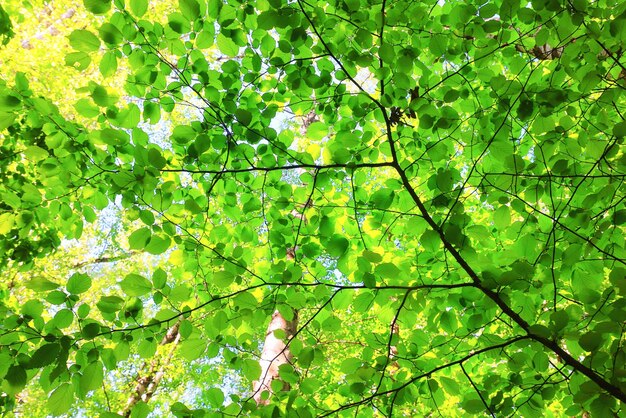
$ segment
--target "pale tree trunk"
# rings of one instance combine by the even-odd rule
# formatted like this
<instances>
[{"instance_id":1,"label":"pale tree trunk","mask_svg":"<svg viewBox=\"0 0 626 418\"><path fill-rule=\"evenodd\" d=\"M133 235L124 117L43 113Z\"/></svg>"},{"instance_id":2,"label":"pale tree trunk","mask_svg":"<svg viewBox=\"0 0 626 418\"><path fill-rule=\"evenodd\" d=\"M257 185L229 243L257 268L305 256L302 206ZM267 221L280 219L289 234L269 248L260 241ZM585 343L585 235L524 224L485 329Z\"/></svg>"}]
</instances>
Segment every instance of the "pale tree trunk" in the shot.
<instances>
[{"instance_id":1,"label":"pale tree trunk","mask_svg":"<svg viewBox=\"0 0 626 418\"><path fill-rule=\"evenodd\" d=\"M261 374L259 380L254 382L254 398L258 405L267 405L269 402L269 397L263 400L262 395L266 390L271 395L273 392L271 385L273 381L279 379L279 367L284 364L291 363L292 355L286 342L295 335L297 328L297 313L294 313L294 317L291 321L287 321L278 311L275 311L268 327L264 344L259 363L261 367ZM275 334L276 331L284 331L284 339L278 338ZM289 384L283 381L283 390L289 390Z\"/></svg>"},{"instance_id":2,"label":"pale tree trunk","mask_svg":"<svg viewBox=\"0 0 626 418\"><path fill-rule=\"evenodd\" d=\"M152 397L164 375L165 369L170 363L177 346L180 340L179 323L176 323L174 326L170 327L160 343L161 346L172 344L168 354L163 361L158 357L152 360L148 366L148 362L143 365L142 370L149 368L144 375L138 374L136 379L137 383L124 409L120 414L125 417L129 417L134 406L140 401L148 402Z\"/></svg>"}]
</instances>

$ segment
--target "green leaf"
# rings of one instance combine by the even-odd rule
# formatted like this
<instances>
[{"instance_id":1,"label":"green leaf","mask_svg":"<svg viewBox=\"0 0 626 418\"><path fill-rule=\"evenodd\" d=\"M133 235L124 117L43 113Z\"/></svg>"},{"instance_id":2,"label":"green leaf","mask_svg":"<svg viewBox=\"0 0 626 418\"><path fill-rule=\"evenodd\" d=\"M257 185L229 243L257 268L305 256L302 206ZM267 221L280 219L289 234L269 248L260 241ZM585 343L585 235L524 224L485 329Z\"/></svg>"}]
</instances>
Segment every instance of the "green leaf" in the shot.
<instances>
[{"instance_id":1,"label":"green leaf","mask_svg":"<svg viewBox=\"0 0 626 418\"><path fill-rule=\"evenodd\" d=\"M189 20L193 20L197 19L200 15L200 6L196 0L179 0L179 7L183 15Z\"/></svg>"},{"instance_id":2,"label":"green leaf","mask_svg":"<svg viewBox=\"0 0 626 418\"><path fill-rule=\"evenodd\" d=\"M626 209L621 209L623 210L619 210L615 211L612 217L612 222L613 220L614 225L623 225L626 221Z\"/></svg>"},{"instance_id":3,"label":"green leaf","mask_svg":"<svg viewBox=\"0 0 626 418\"><path fill-rule=\"evenodd\" d=\"M105 107L111 105L114 99L110 96L105 88L99 85L95 85L91 94L92 99L97 105Z\"/></svg>"},{"instance_id":4,"label":"green leaf","mask_svg":"<svg viewBox=\"0 0 626 418\"><path fill-rule=\"evenodd\" d=\"M77 101L74 106L77 112L81 115L88 118L93 118L101 114L99 107L93 105L89 99L84 98Z\"/></svg>"},{"instance_id":5,"label":"green leaf","mask_svg":"<svg viewBox=\"0 0 626 418\"><path fill-rule=\"evenodd\" d=\"M113 313L119 311L122 307L124 303L124 299L120 297L116 296L102 296L96 306L101 312L106 313Z\"/></svg>"},{"instance_id":6,"label":"green leaf","mask_svg":"<svg viewBox=\"0 0 626 418\"><path fill-rule=\"evenodd\" d=\"M87 10L92 13L98 15L104 14L110 10L111 6L111 0L83 0L84 5Z\"/></svg>"},{"instance_id":7,"label":"green leaf","mask_svg":"<svg viewBox=\"0 0 626 418\"><path fill-rule=\"evenodd\" d=\"M59 416L64 414L69 410L73 403L74 399L74 390L71 384L63 383L58 388L53 391L48 399L47 403L47 407L51 414L55 416Z\"/></svg>"},{"instance_id":8,"label":"green leaf","mask_svg":"<svg viewBox=\"0 0 626 418\"><path fill-rule=\"evenodd\" d=\"M83 293L89 290L92 284L92 280L88 275L80 273L74 273L68 280L66 286L67 291L71 294L75 294L75 295Z\"/></svg>"},{"instance_id":9,"label":"green leaf","mask_svg":"<svg viewBox=\"0 0 626 418\"><path fill-rule=\"evenodd\" d=\"M21 305L20 309L23 314L35 318L40 317L42 313L44 308L43 303L39 300L34 299L30 299L23 303Z\"/></svg>"},{"instance_id":10,"label":"green leaf","mask_svg":"<svg viewBox=\"0 0 626 418\"><path fill-rule=\"evenodd\" d=\"M251 381L257 380L261 374L261 368L258 362L251 359L247 359L243 361L242 370L246 378Z\"/></svg>"},{"instance_id":11,"label":"green leaf","mask_svg":"<svg viewBox=\"0 0 626 418\"><path fill-rule=\"evenodd\" d=\"M613 135L619 138L626 136L626 122L622 121L614 125L613 130Z\"/></svg>"},{"instance_id":12,"label":"green leaf","mask_svg":"<svg viewBox=\"0 0 626 418\"><path fill-rule=\"evenodd\" d=\"M57 343L48 343L50 344L45 344L38 348L32 355L27 365L27 368L30 369L42 368L56 361L61 350L61 346Z\"/></svg>"},{"instance_id":13,"label":"green leaf","mask_svg":"<svg viewBox=\"0 0 626 418\"><path fill-rule=\"evenodd\" d=\"M175 12L168 15L168 26L175 32L179 34L183 34L189 32L190 26L189 19L180 13Z\"/></svg>"},{"instance_id":14,"label":"green leaf","mask_svg":"<svg viewBox=\"0 0 626 418\"><path fill-rule=\"evenodd\" d=\"M135 16L140 17L142 17L146 12L148 8L148 4L149 4L148 0L130 0L130 6L131 10Z\"/></svg>"},{"instance_id":15,"label":"green leaf","mask_svg":"<svg viewBox=\"0 0 626 418\"><path fill-rule=\"evenodd\" d=\"M481 400L479 399L468 399L464 401L463 401L461 405L462 407L467 413L472 414L477 414L485 411L485 406Z\"/></svg>"},{"instance_id":16,"label":"green leaf","mask_svg":"<svg viewBox=\"0 0 626 418\"><path fill-rule=\"evenodd\" d=\"M138 354L142 358L149 358L153 357L156 352L157 346L155 339L144 339L141 340L137 349Z\"/></svg>"},{"instance_id":17,"label":"green leaf","mask_svg":"<svg viewBox=\"0 0 626 418\"><path fill-rule=\"evenodd\" d=\"M21 102L21 100L16 96L12 94L7 94L3 96L0 96L0 109L3 110L10 110L15 108L19 106Z\"/></svg>"},{"instance_id":18,"label":"green leaf","mask_svg":"<svg viewBox=\"0 0 626 418\"><path fill-rule=\"evenodd\" d=\"M203 354L207 347L207 343L204 339L198 338L192 338L183 341L180 345L180 355L187 360L190 361L194 360L198 358Z\"/></svg>"},{"instance_id":19,"label":"green leaf","mask_svg":"<svg viewBox=\"0 0 626 418\"><path fill-rule=\"evenodd\" d=\"M13 26L11 21L8 15L0 4L0 35L2 38L2 45L6 45L15 34L13 30Z\"/></svg>"},{"instance_id":20,"label":"green leaf","mask_svg":"<svg viewBox=\"0 0 626 418\"><path fill-rule=\"evenodd\" d=\"M23 366L19 365L13 365L9 367L9 368L4 378L8 385L2 387L6 388L7 392L11 394L15 394L20 392L25 386L27 381L27 375L25 370Z\"/></svg>"},{"instance_id":21,"label":"green leaf","mask_svg":"<svg viewBox=\"0 0 626 418\"><path fill-rule=\"evenodd\" d=\"M600 334L594 331L590 331L582 335L578 340L580 347L587 351L593 352L597 350L601 346L602 342L602 338Z\"/></svg>"},{"instance_id":22,"label":"green leaf","mask_svg":"<svg viewBox=\"0 0 626 418\"><path fill-rule=\"evenodd\" d=\"M193 411L192 411L180 402L176 402L172 404L170 409L174 416L178 417L182 417L193 416Z\"/></svg>"},{"instance_id":23,"label":"green leaf","mask_svg":"<svg viewBox=\"0 0 626 418\"><path fill-rule=\"evenodd\" d=\"M54 290L50 292L46 298L46 301L54 305L59 305L65 303L65 302L67 298L67 294L61 291L55 290Z\"/></svg>"},{"instance_id":24,"label":"green leaf","mask_svg":"<svg viewBox=\"0 0 626 418\"><path fill-rule=\"evenodd\" d=\"M74 68L79 71L82 71L89 67L91 63L91 58L87 53L83 52L74 52L68 53L65 57L65 65Z\"/></svg>"},{"instance_id":25,"label":"green leaf","mask_svg":"<svg viewBox=\"0 0 626 418\"><path fill-rule=\"evenodd\" d=\"M129 244L130 249L141 250L145 248L149 241L151 237L151 231L149 227L144 227L137 230L132 233L128 238Z\"/></svg>"},{"instance_id":26,"label":"green leaf","mask_svg":"<svg viewBox=\"0 0 626 418\"><path fill-rule=\"evenodd\" d=\"M144 277L137 274L131 273L126 276L119 284L122 290L125 293L130 296L141 296L146 294L152 291L152 285L150 281Z\"/></svg>"},{"instance_id":27,"label":"green leaf","mask_svg":"<svg viewBox=\"0 0 626 418\"><path fill-rule=\"evenodd\" d=\"M389 189L382 189L377 191L371 196L370 200L370 204L374 207L378 209L384 210L389 208L393 204L394 195L393 191Z\"/></svg>"},{"instance_id":28,"label":"green leaf","mask_svg":"<svg viewBox=\"0 0 626 418\"><path fill-rule=\"evenodd\" d=\"M213 273L212 278L213 283L218 287L223 288L228 286L234 281L235 277L234 273L227 271L218 271Z\"/></svg>"},{"instance_id":29,"label":"green leaf","mask_svg":"<svg viewBox=\"0 0 626 418\"><path fill-rule=\"evenodd\" d=\"M145 102L144 105L144 120L148 120L152 124L156 124L160 119L160 107L158 104L151 102Z\"/></svg>"},{"instance_id":30,"label":"green leaf","mask_svg":"<svg viewBox=\"0 0 626 418\"><path fill-rule=\"evenodd\" d=\"M179 125L174 128L171 137L173 141L179 144L185 144L192 140L196 137L197 133L192 127L184 125Z\"/></svg>"},{"instance_id":31,"label":"green leaf","mask_svg":"<svg viewBox=\"0 0 626 418\"><path fill-rule=\"evenodd\" d=\"M83 338L87 339L88 340L92 339L99 335L102 329L101 328L100 324L99 324L95 322L90 322L83 326L82 330L81 331Z\"/></svg>"},{"instance_id":32,"label":"green leaf","mask_svg":"<svg viewBox=\"0 0 626 418\"><path fill-rule=\"evenodd\" d=\"M117 45L121 43L124 39L123 35L119 29L111 23L104 23L99 29L99 35L102 40L107 44L112 45Z\"/></svg>"},{"instance_id":33,"label":"green leaf","mask_svg":"<svg viewBox=\"0 0 626 418\"><path fill-rule=\"evenodd\" d=\"M0 112L0 131L4 130L13 124L16 118L16 115L12 113Z\"/></svg>"},{"instance_id":34,"label":"green leaf","mask_svg":"<svg viewBox=\"0 0 626 418\"><path fill-rule=\"evenodd\" d=\"M232 57L236 57L239 52L239 46L230 38L221 33L217 34L217 45L220 51L227 56Z\"/></svg>"},{"instance_id":35,"label":"green leaf","mask_svg":"<svg viewBox=\"0 0 626 418\"><path fill-rule=\"evenodd\" d=\"M78 51L86 52L90 52L97 51L100 47L100 39L90 31L81 29L73 31L69 36L69 41L71 46Z\"/></svg>"},{"instance_id":36,"label":"green leaf","mask_svg":"<svg viewBox=\"0 0 626 418\"><path fill-rule=\"evenodd\" d=\"M557 332L561 330L566 327L569 322L569 316L566 311L562 310L558 310L560 311L552 312L550 316L550 320L552 324L552 329Z\"/></svg>"},{"instance_id":37,"label":"green leaf","mask_svg":"<svg viewBox=\"0 0 626 418\"><path fill-rule=\"evenodd\" d=\"M160 254L164 252L169 248L171 241L169 237L156 235L152 235L148 244L145 248L146 251L152 254L156 255Z\"/></svg>"},{"instance_id":38,"label":"green leaf","mask_svg":"<svg viewBox=\"0 0 626 418\"><path fill-rule=\"evenodd\" d=\"M329 255L333 257L338 257L344 254L348 249L350 244L348 240L344 237L340 235L333 235L326 245L326 249Z\"/></svg>"},{"instance_id":39,"label":"green leaf","mask_svg":"<svg viewBox=\"0 0 626 418\"><path fill-rule=\"evenodd\" d=\"M622 267L616 267L609 273L609 279L610 283L618 289L620 295L626 295L626 269Z\"/></svg>"},{"instance_id":40,"label":"green leaf","mask_svg":"<svg viewBox=\"0 0 626 418\"><path fill-rule=\"evenodd\" d=\"M104 378L104 372L102 363L99 361L91 363L85 368L80 377L79 384L79 389L82 394L86 394L92 390L96 390L102 387L102 383Z\"/></svg>"},{"instance_id":41,"label":"green leaf","mask_svg":"<svg viewBox=\"0 0 626 418\"><path fill-rule=\"evenodd\" d=\"M0 235L5 235L10 233L13 228L15 224L16 217L14 214L10 213L2 213L4 214L0 214Z\"/></svg>"},{"instance_id":42,"label":"green leaf","mask_svg":"<svg viewBox=\"0 0 626 418\"><path fill-rule=\"evenodd\" d=\"M248 110L240 108L239 108L235 111L235 115L237 119L241 124L245 126L249 126L251 122L252 118L252 114Z\"/></svg>"},{"instance_id":43,"label":"green leaf","mask_svg":"<svg viewBox=\"0 0 626 418\"><path fill-rule=\"evenodd\" d=\"M23 284L27 288L33 290L37 292L43 292L52 290L58 288L59 286L58 284L51 281L42 277L36 277Z\"/></svg>"},{"instance_id":44,"label":"green leaf","mask_svg":"<svg viewBox=\"0 0 626 418\"><path fill-rule=\"evenodd\" d=\"M165 167L167 163L167 161L162 155L160 151L154 148L150 148L148 151L148 159L151 165L158 169L161 169Z\"/></svg>"},{"instance_id":45,"label":"green leaf","mask_svg":"<svg viewBox=\"0 0 626 418\"><path fill-rule=\"evenodd\" d=\"M117 59L116 54L112 51L107 51L102 57L99 66L100 73L105 77L108 77L115 74L118 68Z\"/></svg>"},{"instance_id":46,"label":"green leaf","mask_svg":"<svg viewBox=\"0 0 626 418\"><path fill-rule=\"evenodd\" d=\"M154 272L152 277L152 281L154 286L156 289L160 289L164 287L167 281L167 273L163 270L161 268L157 268Z\"/></svg>"},{"instance_id":47,"label":"green leaf","mask_svg":"<svg viewBox=\"0 0 626 418\"><path fill-rule=\"evenodd\" d=\"M381 255L375 252L367 250L363 250L363 255L369 262L374 263L380 263L383 259Z\"/></svg>"},{"instance_id":48,"label":"green leaf","mask_svg":"<svg viewBox=\"0 0 626 418\"><path fill-rule=\"evenodd\" d=\"M549 329L545 326L541 324L534 324L529 327L529 332L535 335L537 335L544 338L548 338L548 340L551 336L551 333Z\"/></svg>"},{"instance_id":49,"label":"green leaf","mask_svg":"<svg viewBox=\"0 0 626 418\"><path fill-rule=\"evenodd\" d=\"M205 391L205 395L210 405L214 408L218 408L222 407L223 403L224 403L225 399L223 392L218 388L211 388Z\"/></svg>"},{"instance_id":50,"label":"green leaf","mask_svg":"<svg viewBox=\"0 0 626 418\"><path fill-rule=\"evenodd\" d=\"M377 265L375 269L375 273L379 276L384 279L397 279L401 272L401 271L395 264L391 263L382 263Z\"/></svg>"},{"instance_id":51,"label":"green leaf","mask_svg":"<svg viewBox=\"0 0 626 418\"><path fill-rule=\"evenodd\" d=\"M429 46L430 52L434 55L438 57L444 54L446 51L448 36L441 34L437 34L429 37Z\"/></svg>"},{"instance_id":52,"label":"green leaf","mask_svg":"<svg viewBox=\"0 0 626 418\"><path fill-rule=\"evenodd\" d=\"M449 89L445 94L443 99L446 103L450 103L456 101L459 97L459 91L455 89Z\"/></svg>"},{"instance_id":53,"label":"green leaf","mask_svg":"<svg viewBox=\"0 0 626 418\"><path fill-rule=\"evenodd\" d=\"M387 64L393 64L395 60L395 55L393 46L385 42L379 48L379 56L382 61Z\"/></svg>"},{"instance_id":54,"label":"green leaf","mask_svg":"<svg viewBox=\"0 0 626 418\"><path fill-rule=\"evenodd\" d=\"M150 412L152 412L150 407L147 403L143 401L138 401L135 405L132 410L130 416L130 418L146 418L149 416Z\"/></svg>"},{"instance_id":55,"label":"green leaf","mask_svg":"<svg viewBox=\"0 0 626 418\"><path fill-rule=\"evenodd\" d=\"M306 132L308 137L314 140L320 140L327 136L329 127L327 125L320 122L312 122L308 127Z\"/></svg>"},{"instance_id":56,"label":"green leaf","mask_svg":"<svg viewBox=\"0 0 626 418\"><path fill-rule=\"evenodd\" d=\"M131 297L125 301L123 308L123 314L124 318L131 318L135 319L142 313L143 309L143 302L140 298L136 297Z\"/></svg>"},{"instance_id":57,"label":"green leaf","mask_svg":"<svg viewBox=\"0 0 626 418\"><path fill-rule=\"evenodd\" d=\"M508 206L500 206L494 213L494 226L499 230L505 230L510 225L511 221L511 217L510 210Z\"/></svg>"},{"instance_id":58,"label":"green leaf","mask_svg":"<svg viewBox=\"0 0 626 418\"><path fill-rule=\"evenodd\" d=\"M197 36L195 41L196 43L196 48L201 49L206 49L210 48L213 44L214 38L214 34L212 33L207 30L202 30Z\"/></svg>"},{"instance_id":59,"label":"green leaf","mask_svg":"<svg viewBox=\"0 0 626 418\"><path fill-rule=\"evenodd\" d=\"M441 243L441 238L437 232L430 230L426 230L420 238L420 243L426 251L433 252L437 251L440 247Z\"/></svg>"}]
</instances>

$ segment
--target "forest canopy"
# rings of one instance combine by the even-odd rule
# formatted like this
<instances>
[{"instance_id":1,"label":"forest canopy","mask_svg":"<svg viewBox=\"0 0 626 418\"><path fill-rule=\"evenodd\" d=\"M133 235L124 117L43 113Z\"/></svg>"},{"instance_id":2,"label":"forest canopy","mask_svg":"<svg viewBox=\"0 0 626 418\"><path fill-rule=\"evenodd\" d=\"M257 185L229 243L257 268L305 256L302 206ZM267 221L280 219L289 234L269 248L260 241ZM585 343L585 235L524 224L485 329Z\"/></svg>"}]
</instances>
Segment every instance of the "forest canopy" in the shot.
<instances>
[{"instance_id":1,"label":"forest canopy","mask_svg":"<svg viewBox=\"0 0 626 418\"><path fill-rule=\"evenodd\" d=\"M623 416L626 399L626 155L624 145L626 133L626 2L571 0L428 1L396 0L172 0L7 0L0 7L0 412L4 416L196 417L263 416L323 417L478 416L504 417Z\"/></svg>"}]
</instances>

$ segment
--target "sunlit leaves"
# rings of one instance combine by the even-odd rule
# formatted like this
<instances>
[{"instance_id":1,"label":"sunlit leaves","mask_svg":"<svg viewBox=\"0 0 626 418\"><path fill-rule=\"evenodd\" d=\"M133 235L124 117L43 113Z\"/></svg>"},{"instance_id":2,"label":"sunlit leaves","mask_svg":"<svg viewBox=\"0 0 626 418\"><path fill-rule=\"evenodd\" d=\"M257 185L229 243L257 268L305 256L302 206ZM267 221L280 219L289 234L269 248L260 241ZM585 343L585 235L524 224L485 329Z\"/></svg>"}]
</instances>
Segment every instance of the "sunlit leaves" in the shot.
<instances>
[{"instance_id":1,"label":"sunlit leaves","mask_svg":"<svg viewBox=\"0 0 626 418\"><path fill-rule=\"evenodd\" d=\"M99 68L100 71L103 76L106 77L113 75L117 70L118 67L117 58L114 52L108 50L102 57L100 61Z\"/></svg>"},{"instance_id":2,"label":"sunlit leaves","mask_svg":"<svg viewBox=\"0 0 626 418\"><path fill-rule=\"evenodd\" d=\"M224 402L225 398L223 392L218 388L210 388L207 392L207 397L210 404L214 407L219 408Z\"/></svg>"},{"instance_id":3,"label":"sunlit leaves","mask_svg":"<svg viewBox=\"0 0 626 418\"><path fill-rule=\"evenodd\" d=\"M100 41L98 37L91 32L87 30L76 30L71 33L69 37L69 41L71 46L78 51L85 52L92 52L98 50L100 46Z\"/></svg>"},{"instance_id":4,"label":"sunlit leaves","mask_svg":"<svg viewBox=\"0 0 626 418\"><path fill-rule=\"evenodd\" d=\"M104 376L104 372L102 364L98 361L91 363L85 368L80 378L79 388L81 393L86 394L91 391L100 388L102 384Z\"/></svg>"},{"instance_id":5,"label":"sunlit leaves","mask_svg":"<svg viewBox=\"0 0 626 418\"><path fill-rule=\"evenodd\" d=\"M149 1L147 0L131 0L130 3L130 7L134 15L138 17L142 17L146 12L148 8Z\"/></svg>"},{"instance_id":6,"label":"sunlit leaves","mask_svg":"<svg viewBox=\"0 0 626 418\"><path fill-rule=\"evenodd\" d=\"M144 277L137 274L128 274L119 284L121 288L127 295L132 296L141 296L148 293L152 290L152 285L149 280Z\"/></svg>"},{"instance_id":7,"label":"sunlit leaves","mask_svg":"<svg viewBox=\"0 0 626 418\"><path fill-rule=\"evenodd\" d=\"M326 245L326 250L330 256L338 257L342 255L346 252L349 247L349 241L345 237L338 235L333 235L328 241Z\"/></svg>"},{"instance_id":8,"label":"sunlit leaves","mask_svg":"<svg viewBox=\"0 0 626 418\"><path fill-rule=\"evenodd\" d=\"M131 249L144 249L149 241L151 236L151 232L149 228L145 227L137 230L132 233L129 237L128 242L129 240L129 245Z\"/></svg>"},{"instance_id":9,"label":"sunlit leaves","mask_svg":"<svg viewBox=\"0 0 626 418\"><path fill-rule=\"evenodd\" d=\"M146 251L152 254L157 255L163 253L170 247L171 241L170 237L159 235L152 235L148 243L145 248Z\"/></svg>"},{"instance_id":10,"label":"sunlit leaves","mask_svg":"<svg viewBox=\"0 0 626 418\"><path fill-rule=\"evenodd\" d=\"M0 6L0 35L2 38L2 44L5 46L14 35L13 26L10 18L6 11Z\"/></svg>"},{"instance_id":11,"label":"sunlit leaves","mask_svg":"<svg viewBox=\"0 0 626 418\"><path fill-rule=\"evenodd\" d=\"M195 0L179 0L179 7L182 13L187 19L192 20L197 19L200 15L200 7L199 3Z\"/></svg>"},{"instance_id":12,"label":"sunlit leaves","mask_svg":"<svg viewBox=\"0 0 626 418\"><path fill-rule=\"evenodd\" d=\"M66 55L65 59L65 63L67 66L72 67L80 71L84 70L90 65L91 59L89 55L84 52L74 52Z\"/></svg>"},{"instance_id":13,"label":"sunlit leaves","mask_svg":"<svg viewBox=\"0 0 626 418\"><path fill-rule=\"evenodd\" d=\"M36 277L25 283L25 287L33 290L37 292L43 292L51 290L58 288L58 284L51 281L42 277Z\"/></svg>"},{"instance_id":14,"label":"sunlit leaves","mask_svg":"<svg viewBox=\"0 0 626 418\"><path fill-rule=\"evenodd\" d=\"M90 86L92 87L91 96L93 100L97 105L105 107L110 105L114 103L115 99L114 97L110 95L106 88L100 85L94 83Z\"/></svg>"},{"instance_id":15,"label":"sunlit leaves","mask_svg":"<svg viewBox=\"0 0 626 418\"><path fill-rule=\"evenodd\" d=\"M116 45L121 43L123 39L123 35L119 29L115 25L108 23L104 23L98 30L100 38L107 44L112 45Z\"/></svg>"},{"instance_id":16,"label":"sunlit leaves","mask_svg":"<svg viewBox=\"0 0 626 418\"><path fill-rule=\"evenodd\" d=\"M74 400L74 389L72 385L67 383L63 383L51 393L48 399L47 403L48 409L52 415L58 416L63 414L67 412L70 408Z\"/></svg>"},{"instance_id":17,"label":"sunlit leaves","mask_svg":"<svg viewBox=\"0 0 626 418\"><path fill-rule=\"evenodd\" d=\"M380 209L385 209L389 208L392 204L394 197L393 190L389 189L382 189L377 191L371 196L370 201L373 207Z\"/></svg>"},{"instance_id":18,"label":"sunlit leaves","mask_svg":"<svg viewBox=\"0 0 626 418\"><path fill-rule=\"evenodd\" d=\"M171 136L172 140L179 144L184 144L192 140L196 135L196 131L190 126L180 125L175 127L173 131Z\"/></svg>"},{"instance_id":19,"label":"sunlit leaves","mask_svg":"<svg viewBox=\"0 0 626 418\"><path fill-rule=\"evenodd\" d=\"M227 56L232 57L236 57L239 51L239 47L231 38L226 36L222 33L217 34L217 45L220 51Z\"/></svg>"},{"instance_id":20,"label":"sunlit leaves","mask_svg":"<svg viewBox=\"0 0 626 418\"><path fill-rule=\"evenodd\" d=\"M124 303L124 299L120 297L116 296L102 296L96 305L99 310L104 313L113 313L119 311L122 307ZM134 287L139 289L141 292L142 288L141 283L137 286L131 282L130 287L132 288ZM144 283L144 288L146 287ZM126 292L126 290L125 293L130 294Z\"/></svg>"},{"instance_id":21,"label":"sunlit leaves","mask_svg":"<svg viewBox=\"0 0 626 418\"><path fill-rule=\"evenodd\" d=\"M198 358L203 354L206 349L207 344L206 341L200 338L193 338L182 341L180 349L183 357L188 360L194 360Z\"/></svg>"},{"instance_id":22,"label":"sunlit leaves","mask_svg":"<svg viewBox=\"0 0 626 418\"><path fill-rule=\"evenodd\" d=\"M65 413L75 394L84 408L104 404L104 390L121 393L127 376L149 379L149 365L173 362L164 367L168 391L158 391L148 404L138 401L130 417L164 412L168 403L176 415L255 414L249 384L262 376L258 356L267 332L267 318L277 311L288 321L299 318L299 330L289 339L283 329L272 334L288 342L294 360L280 366L267 402L286 405L300 415L372 413L414 416L430 411L501 415L616 414L619 406L597 382L620 388L625 357L618 340L625 315L623 230L626 214L620 186L626 165L621 147L624 135L619 58L621 12L574 1L568 14L557 4L489 4L345 1L338 4L270 1L241 4L218 1L179 0L160 5L143 0L89 1L85 9L101 16L71 32L65 63L83 72L76 101L70 100L71 117L63 118L17 76L14 87L0 86L1 173L5 173L0 191L0 255L25 275L65 238L80 238L82 231L98 231L84 253L102 261L58 276L34 275L0 290L7 308L0 354L4 392L15 394L31 380L51 395L53 413ZM198 392L196 405L175 403L179 387ZM110 402L126 405L122 395Z\"/></svg>"},{"instance_id":23,"label":"sunlit leaves","mask_svg":"<svg viewBox=\"0 0 626 418\"><path fill-rule=\"evenodd\" d=\"M92 282L91 278L88 275L80 273L74 273L68 280L66 286L67 291L72 294L80 294L88 291L91 286Z\"/></svg>"},{"instance_id":24,"label":"sunlit leaves","mask_svg":"<svg viewBox=\"0 0 626 418\"><path fill-rule=\"evenodd\" d=\"M83 0L84 5L87 10L97 15L104 14L110 10L111 6L111 0Z\"/></svg>"},{"instance_id":25,"label":"sunlit leaves","mask_svg":"<svg viewBox=\"0 0 626 418\"><path fill-rule=\"evenodd\" d=\"M152 164L155 168L159 169L161 169L166 166L167 161L157 149L151 148L148 152L148 159L151 165Z\"/></svg>"}]
</instances>

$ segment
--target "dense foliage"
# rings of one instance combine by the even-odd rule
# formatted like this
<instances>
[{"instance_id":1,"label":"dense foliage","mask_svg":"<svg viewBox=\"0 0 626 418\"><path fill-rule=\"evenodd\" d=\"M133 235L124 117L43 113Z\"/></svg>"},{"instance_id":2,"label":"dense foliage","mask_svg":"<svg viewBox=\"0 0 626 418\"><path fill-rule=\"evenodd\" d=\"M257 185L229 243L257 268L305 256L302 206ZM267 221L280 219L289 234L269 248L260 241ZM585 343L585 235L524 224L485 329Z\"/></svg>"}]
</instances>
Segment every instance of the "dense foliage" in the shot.
<instances>
[{"instance_id":1,"label":"dense foliage","mask_svg":"<svg viewBox=\"0 0 626 418\"><path fill-rule=\"evenodd\" d=\"M156 5L144 0L83 0L76 15L91 14L65 34L64 68L41 72L4 64L0 72L0 257L4 279L0 286L0 411L6 414L108 416L336 416L621 416L626 398L626 245L625 65L626 3L601 0L470 1L302 0L188 0ZM280 380L257 401L252 382L262 378L259 356L273 312L298 325L291 335L279 332L294 358L280 367ZM20 48L23 11L10 2L0 13L4 60ZM45 76L55 85L81 86L51 93L33 84L45 85Z\"/></svg>"}]
</instances>

